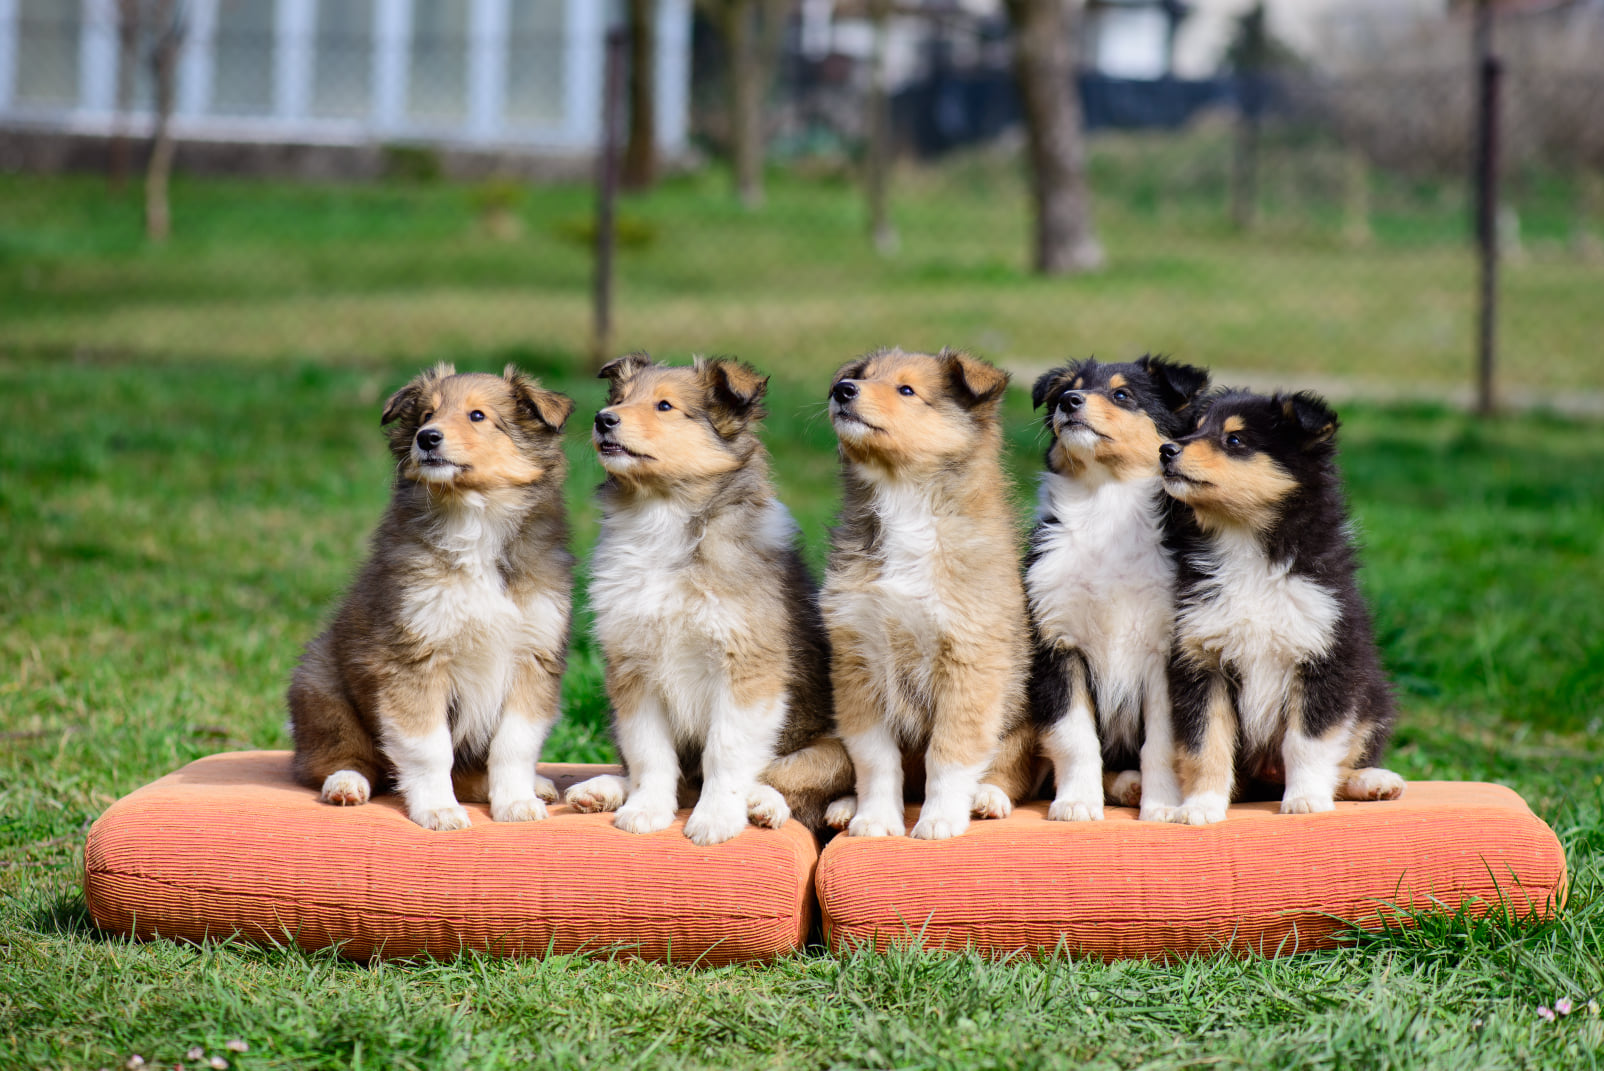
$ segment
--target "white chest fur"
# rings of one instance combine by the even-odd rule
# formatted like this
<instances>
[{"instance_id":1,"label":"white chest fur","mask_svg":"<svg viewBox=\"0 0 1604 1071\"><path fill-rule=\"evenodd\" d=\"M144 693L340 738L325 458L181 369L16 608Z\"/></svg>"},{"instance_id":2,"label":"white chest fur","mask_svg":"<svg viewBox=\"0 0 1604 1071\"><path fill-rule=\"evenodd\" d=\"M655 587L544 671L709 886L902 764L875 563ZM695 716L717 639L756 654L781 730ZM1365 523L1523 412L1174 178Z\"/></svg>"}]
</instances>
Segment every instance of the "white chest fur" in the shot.
<instances>
[{"instance_id":1,"label":"white chest fur","mask_svg":"<svg viewBox=\"0 0 1604 1071\"><path fill-rule=\"evenodd\" d=\"M1309 578L1291 574L1288 564L1269 561L1251 533L1228 531L1215 538L1213 550L1196 562L1207 577L1178 615L1177 630L1181 640L1219 658L1234 670L1239 682L1238 712L1245 741L1261 745L1274 739L1282 725L1286 700L1296 686L1297 664L1323 655L1330 647L1341 610L1332 593Z\"/></svg>"},{"instance_id":2,"label":"white chest fur","mask_svg":"<svg viewBox=\"0 0 1604 1071\"><path fill-rule=\"evenodd\" d=\"M702 536L689 509L670 500L648 500L609 512L592 561L590 599L596 622L596 633L610 660L625 659L651 679L681 739L699 739L705 734L710 712L729 701L727 655L753 628L780 627L776 622L753 621L753 609L740 595L744 584L773 584L774 578L755 574L739 577L716 575L695 554ZM753 550L774 554L791 546L797 525L779 500L770 500L747 539Z\"/></svg>"},{"instance_id":3,"label":"white chest fur","mask_svg":"<svg viewBox=\"0 0 1604 1071\"><path fill-rule=\"evenodd\" d=\"M1157 506L1158 480L1106 481L1091 485L1050 472L1043 477L1039 499L1039 514L1053 516L1057 523L1040 533L1036 558L1026 574L1026 589L1036 626L1046 640L1080 649L1087 658L1097 685L1099 711L1105 721L1120 712L1136 715L1144 689L1161 674L1168 657L1173 621L1174 567L1162 545L1162 522Z\"/></svg>"},{"instance_id":4,"label":"white chest fur","mask_svg":"<svg viewBox=\"0 0 1604 1071\"><path fill-rule=\"evenodd\" d=\"M409 586L402 601L401 625L432 653L450 679L455 717L452 727L453 745L474 752L487 745L504 707L516 664L533 651L556 651L562 646L566 624L565 608L549 595L536 595L520 603L510 596L497 564L507 541L515 535L519 518L488 505L480 496L470 494L439 518L430 539L443 561Z\"/></svg>"}]
</instances>

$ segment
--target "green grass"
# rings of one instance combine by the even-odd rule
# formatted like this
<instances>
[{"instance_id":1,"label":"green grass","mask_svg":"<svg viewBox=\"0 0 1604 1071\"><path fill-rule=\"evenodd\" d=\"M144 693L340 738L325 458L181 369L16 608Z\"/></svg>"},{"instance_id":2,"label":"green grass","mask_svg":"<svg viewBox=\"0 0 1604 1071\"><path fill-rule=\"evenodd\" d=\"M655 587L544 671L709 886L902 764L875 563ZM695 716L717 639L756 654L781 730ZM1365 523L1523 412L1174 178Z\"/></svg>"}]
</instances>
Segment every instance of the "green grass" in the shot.
<instances>
[{"instance_id":1,"label":"green grass","mask_svg":"<svg viewBox=\"0 0 1604 1071\"><path fill-rule=\"evenodd\" d=\"M80 893L83 834L112 799L190 759L230 747L284 747L282 693L292 664L346 582L385 499L389 467L376 420L381 400L415 370L415 361L209 360L28 354L0 360L0 947L0 1067L119 1067L131 1052L171 1066L193 1045L217 1052L232 1037L250 1042L237 1068L773 1067L1594 1067L1604 1030L1584 1004L1604 992L1604 908L1599 897L1604 841L1604 697L1604 481L1597 426L1538 416L1482 421L1443 409L1352 406L1344 410L1343 455L1386 661L1398 680L1404 710L1391 763L1408 777L1492 778L1517 787L1562 837L1572 872L1571 904L1558 922L1426 918L1419 930L1360 937L1347 948L1271 961L1206 957L1170 965L1087 962L1053 956L1005 965L962 954L799 954L770 967L701 969L567 959L514 962L478 957L362 966L293 951L141 944L95 932ZM832 434L820 406L824 378L777 376L767 433L783 495L798 515L815 565L836 500ZM596 466L583 431L603 392L559 349L458 355L464 368L495 368L510 356L578 399L568 496L581 558L594 542ZM548 759L608 758L599 662L581 613L561 726L546 749ZM1022 524L1040 447L1022 391L1011 393L1007 411ZM1534 1009L1565 995L1579 1011L1550 1025Z\"/></svg>"}]
</instances>

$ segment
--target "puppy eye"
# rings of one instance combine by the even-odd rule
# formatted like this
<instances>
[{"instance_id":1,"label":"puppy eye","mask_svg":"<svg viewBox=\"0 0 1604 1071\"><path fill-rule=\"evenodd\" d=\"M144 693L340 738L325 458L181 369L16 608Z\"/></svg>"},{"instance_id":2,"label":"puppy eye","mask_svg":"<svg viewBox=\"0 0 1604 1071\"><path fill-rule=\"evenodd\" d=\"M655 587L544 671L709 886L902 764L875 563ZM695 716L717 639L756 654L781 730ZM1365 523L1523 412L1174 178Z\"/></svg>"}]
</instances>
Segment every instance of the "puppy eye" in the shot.
<instances>
[{"instance_id":1,"label":"puppy eye","mask_svg":"<svg viewBox=\"0 0 1604 1071\"><path fill-rule=\"evenodd\" d=\"M479 410L470 411L469 419L474 422L481 422L486 418L484 412Z\"/></svg>"},{"instance_id":2,"label":"puppy eye","mask_svg":"<svg viewBox=\"0 0 1604 1071\"><path fill-rule=\"evenodd\" d=\"M425 425L431 422L434 415L433 411L430 411L423 414L420 421L421 424Z\"/></svg>"},{"instance_id":3,"label":"puppy eye","mask_svg":"<svg viewBox=\"0 0 1604 1071\"><path fill-rule=\"evenodd\" d=\"M1239 447L1243 445L1241 437L1234 433L1226 436L1225 441L1226 445L1230 447Z\"/></svg>"},{"instance_id":4,"label":"puppy eye","mask_svg":"<svg viewBox=\"0 0 1604 1071\"><path fill-rule=\"evenodd\" d=\"M656 409L661 412L665 412L672 411L674 407L667 399L661 400L656 404Z\"/></svg>"},{"instance_id":5,"label":"puppy eye","mask_svg":"<svg viewBox=\"0 0 1604 1071\"><path fill-rule=\"evenodd\" d=\"M900 395L911 397L915 396L915 391L911 386L905 385L901 385L897 388Z\"/></svg>"},{"instance_id":6,"label":"puppy eye","mask_svg":"<svg viewBox=\"0 0 1604 1071\"><path fill-rule=\"evenodd\" d=\"M1111 395L1114 400L1122 402L1127 401L1130 395L1124 388L1114 390Z\"/></svg>"}]
</instances>

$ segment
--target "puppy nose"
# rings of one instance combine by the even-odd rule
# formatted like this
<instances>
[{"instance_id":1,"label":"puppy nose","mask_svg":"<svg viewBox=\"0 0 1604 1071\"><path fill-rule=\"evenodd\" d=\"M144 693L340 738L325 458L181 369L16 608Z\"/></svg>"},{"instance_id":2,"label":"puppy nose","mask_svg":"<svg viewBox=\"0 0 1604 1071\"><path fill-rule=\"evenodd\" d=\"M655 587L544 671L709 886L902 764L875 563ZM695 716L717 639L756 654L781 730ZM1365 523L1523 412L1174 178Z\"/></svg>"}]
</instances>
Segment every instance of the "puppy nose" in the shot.
<instances>
[{"instance_id":1,"label":"puppy nose","mask_svg":"<svg viewBox=\"0 0 1604 1071\"><path fill-rule=\"evenodd\" d=\"M1085 401L1085 397L1084 393L1072 391L1063 395L1060 402L1060 407L1067 412L1071 412L1081 407Z\"/></svg>"},{"instance_id":2,"label":"puppy nose","mask_svg":"<svg viewBox=\"0 0 1604 1071\"><path fill-rule=\"evenodd\" d=\"M859 389L856 383L850 380L842 380L834 385L831 391L831 398L838 403L844 404L853 400L859 394Z\"/></svg>"},{"instance_id":3,"label":"puppy nose","mask_svg":"<svg viewBox=\"0 0 1604 1071\"><path fill-rule=\"evenodd\" d=\"M608 431L618 426L622 419L617 414L606 410L601 410L595 418L594 425L597 431Z\"/></svg>"},{"instance_id":4,"label":"puppy nose","mask_svg":"<svg viewBox=\"0 0 1604 1071\"><path fill-rule=\"evenodd\" d=\"M444 440L444 433L435 428L427 427L419 430L416 437L417 444L421 449L430 450L438 448Z\"/></svg>"},{"instance_id":5,"label":"puppy nose","mask_svg":"<svg viewBox=\"0 0 1604 1071\"><path fill-rule=\"evenodd\" d=\"M1165 442L1158 448L1162 461L1171 461L1181 453L1182 449L1180 445L1174 442Z\"/></svg>"}]
</instances>

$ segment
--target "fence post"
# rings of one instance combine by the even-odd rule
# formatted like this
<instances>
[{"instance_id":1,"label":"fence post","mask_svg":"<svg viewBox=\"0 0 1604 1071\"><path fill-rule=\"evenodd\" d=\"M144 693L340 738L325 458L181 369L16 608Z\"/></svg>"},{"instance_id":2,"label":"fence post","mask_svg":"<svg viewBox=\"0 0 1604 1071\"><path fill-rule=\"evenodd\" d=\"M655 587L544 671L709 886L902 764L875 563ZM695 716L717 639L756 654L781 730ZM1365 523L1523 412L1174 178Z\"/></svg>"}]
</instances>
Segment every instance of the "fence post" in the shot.
<instances>
[{"instance_id":1,"label":"fence post","mask_svg":"<svg viewBox=\"0 0 1604 1071\"><path fill-rule=\"evenodd\" d=\"M1503 65L1493 51L1491 6L1489 0L1479 0L1476 13L1475 42L1478 100L1474 186L1476 193L1476 231L1479 265L1476 412L1487 416L1495 410L1494 372L1496 347L1498 262L1499 108Z\"/></svg>"},{"instance_id":2,"label":"fence post","mask_svg":"<svg viewBox=\"0 0 1604 1071\"><path fill-rule=\"evenodd\" d=\"M593 283L593 327L591 357L592 370L597 370L609 360L611 347L611 307L613 264L615 241L615 208L618 186L618 117L628 33L616 25L608 30L605 40L601 143L597 173L597 203L595 225L595 273Z\"/></svg>"}]
</instances>

